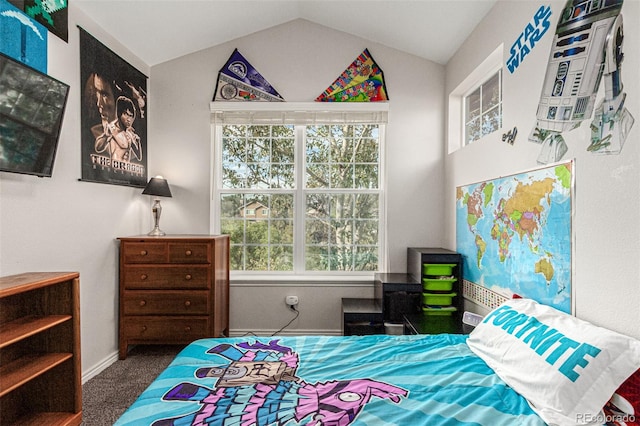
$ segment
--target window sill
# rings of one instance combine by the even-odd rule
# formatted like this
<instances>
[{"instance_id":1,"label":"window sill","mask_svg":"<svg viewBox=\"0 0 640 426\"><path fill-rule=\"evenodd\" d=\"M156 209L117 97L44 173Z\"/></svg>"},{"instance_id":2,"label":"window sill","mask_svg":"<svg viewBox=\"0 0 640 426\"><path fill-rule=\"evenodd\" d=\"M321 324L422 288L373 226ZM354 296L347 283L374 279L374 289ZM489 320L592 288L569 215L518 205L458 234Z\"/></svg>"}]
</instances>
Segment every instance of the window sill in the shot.
<instances>
[{"instance_id":1,"label":"window sill","mask_svg":"<svg viewBox=\"0 0 640 426\"><path fill-rule=\"evenodd\" d=\"M236 274L230 273L230 282L234 285L254 285L258 284L266 286L274 286L272 285L285 286L314 285L319 286L369 285L373 284L374 274L373 272L369 274L359 275L267 275L263 274L259 275Z\"/></svg>"}]
</instances>

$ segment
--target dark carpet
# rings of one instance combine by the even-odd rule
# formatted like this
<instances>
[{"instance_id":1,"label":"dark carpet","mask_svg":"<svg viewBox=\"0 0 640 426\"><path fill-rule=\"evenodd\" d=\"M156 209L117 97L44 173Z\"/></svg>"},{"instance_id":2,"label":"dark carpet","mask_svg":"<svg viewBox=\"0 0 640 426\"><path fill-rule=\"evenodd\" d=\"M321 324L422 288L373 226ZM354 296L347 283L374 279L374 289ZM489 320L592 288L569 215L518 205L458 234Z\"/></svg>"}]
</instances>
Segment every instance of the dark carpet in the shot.
<instances>
[{"instance_id":1,"label":"dark carpet","mask_svg":"<svg viewBox=\"0 0 640 426\"><path fill-rule=\"evenodd\" d=\"M99 374L88 381L83 386L83 426L111 426L172 360L184 346L170 345L138 345L131 348L126 359L117 361Z\"/></svg>"}]
</instances>

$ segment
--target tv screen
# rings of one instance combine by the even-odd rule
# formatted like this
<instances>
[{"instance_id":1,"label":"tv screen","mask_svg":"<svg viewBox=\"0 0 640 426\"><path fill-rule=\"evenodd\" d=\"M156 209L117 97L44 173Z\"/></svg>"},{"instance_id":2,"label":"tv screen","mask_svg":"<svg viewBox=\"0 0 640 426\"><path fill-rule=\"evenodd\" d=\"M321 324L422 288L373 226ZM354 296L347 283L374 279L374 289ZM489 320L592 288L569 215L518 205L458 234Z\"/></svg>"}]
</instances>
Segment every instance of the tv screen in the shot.
<instances>
[{"instance_id":1,"label":"tv screen","mask_svg":"<svg viewBox=\"0 0 640 426\"><path fill-rule=\"evenodd\" d=\"M5 55L0 53L0 171L27 174L51 178L65 108L70 86L61 82Z\"/></svg>"}]
</instances>

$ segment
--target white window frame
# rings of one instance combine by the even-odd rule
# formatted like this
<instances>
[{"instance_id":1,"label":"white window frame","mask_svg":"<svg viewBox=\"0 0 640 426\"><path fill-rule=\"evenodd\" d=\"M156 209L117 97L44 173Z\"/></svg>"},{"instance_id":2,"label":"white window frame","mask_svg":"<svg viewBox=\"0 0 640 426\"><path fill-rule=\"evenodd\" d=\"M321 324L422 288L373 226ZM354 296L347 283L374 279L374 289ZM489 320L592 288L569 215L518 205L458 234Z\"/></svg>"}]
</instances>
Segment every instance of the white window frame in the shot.
<instances>
[{"instance_id":1,"label":"white window frame","mask_svg":"<svg viewBox=\"0 0 640 426\"><path fill-rule=\"evenodd\" d=\"M465 142L465 125L464 102L465 97L471 93L484 83L497 72L503 68L504 49L504 45L500 44L497 48L460 83L449 95L448 112L448 152L449 154L467 145ZM501 87L502 97L501 101L502 115L502 125L504 125L504 118L505 114L504 105L504 71L501 77Z\"/></svg>"},{"instance_id":2,"label":"white window frame","mask_svg":"<svg viewBox=\"0 0 640 426\"><path fill-rule=\"evenodd\" d=\"M220 193L225 191L217 185L222 180L222 171L217 165L221 163L221 124L285 124L302 125L325 124L354 124L371 123L380 125L379 216L379 256L378 263L379 271L385 271L388 260L386 230L386 211L385 192L386 186L385 137L389 106L387 102L357 103L287 102L212 102L210 106L211 114L211 141L212 163L210 181L211 186L210 207L210 233L220 234L220 221L216 216L220 209ZM330 271L303 271L303 266L294 271L231 271L231 278L240 280L285 281L341 281L347 278L351 281L370 280L376 271L356 271L352 272ZM297 264L304 259L304 231L300 236L298 230L302 228L294 227L294 256ZM296 223L304 222L304 210L296 208ZM296 181L299 185L303 185L304 170L299 169ZM296 163L300 162L297 157L303 154L296 149ZM296 194L295 205L303 202ZM296 192L303 195L304 189ZM301 131L302 127L297 127L295 131Z\"/></svg>"}]
</instances>

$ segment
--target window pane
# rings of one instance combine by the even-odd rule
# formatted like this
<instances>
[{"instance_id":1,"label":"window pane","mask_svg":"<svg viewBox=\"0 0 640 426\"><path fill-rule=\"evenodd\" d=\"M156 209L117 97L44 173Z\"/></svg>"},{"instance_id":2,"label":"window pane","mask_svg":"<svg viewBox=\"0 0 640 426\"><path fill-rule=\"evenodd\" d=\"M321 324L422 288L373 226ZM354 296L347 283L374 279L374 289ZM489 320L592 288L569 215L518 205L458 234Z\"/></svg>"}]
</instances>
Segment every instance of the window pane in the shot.
<instances>
[{"instance_id":1,"label":"window pane","mask_svg":"<svg viewBox=\"0 0 640 426\"><path fill-rule=\"evenodd\" d=\"M269 240L273 245L273 243L284 244L293 244L293 220L279 220L277 221L271 221L271 231Z\"/></svg>"},{"instance_id":2,"label":"window pane","mask_svg":"<svg viewBox=\"0 0 640 426\"><path fill-rule=\"evenodd\" d=\"M312 194L307 194L306 201L306 216L312 218L328 218L329 216L330 196L327 194Z\"/></svg>"},{"instance_id":3,"label":"window pane","mask_svg":"<svg viewBox=\"0 0 640 426\"><path fill-rule=\"evenodd\" d=\"M333 164L330 168L330 175L329 188L354 188L354 166L351 164L340 163L338 164Z\"/></svg>"},{"instance_id":4,"label":"window pane","mask_svg":"<svg viewBox=\"0 0 640 426\"><path fill-rule=\"evenodd\" d=\"M284 164L280 165L271 165L271 175L269 185L269 187L274 188L293 188L295 185L295 175L294 164Z\"/></svg>"},{"instance_id":5,"label":"window pane","mask_svg":"<svg viewBox=\"0 0 640 426\"><path fill-rule=\"evenodd\" d=\"M378 180L379 170L377 162L376 164L356 164L354 167L355 181L354 188L367 189L374 189L378 188Z\"/></svg>"},{"instance_id":6,"label":"window pane","mask_svg":"<svg viewBox=\"0 0 640 426\"><path fill-rule=\"evenodd\" d=\"M230 245L230 268L233 270L245 270L244 263L244 246L240 245Z\"/></svg>"},{"instance_id":7,"label":"window pane","mask_svg":"<svg viewBox=\"0 0 640 426\"><path fill-rule=\"evenodd\" d=\"M378 222L371 220L359 220L354 222L354 233L355 231L354 243L359 244L376 245L378 240Z\"/></svg>"},{"instance_id":8,"label":"window pane","mask_svg":"<svg viewBox=\"0 0 640 426\"><path fill-rule=\"evenodd\" d=\"M271 196L270 213L270 217L276 219L280 218L283 219L292 219L294 214L293 209L293 196L289 194L275 194Z\"/></svg>"},{"instance_id":9,"label":"window pane","mask_svg":"<svg viewBox=\"0 0 640 426\"><path fill-rule=\"evenodd\" d=\"M276 271L293 271L293 260L294 258L293 245L281 246L271 246L270 253L270 269Z\"/></svg>"},{"instance_id":10,"label":"window pane","mask_svg":"<svg viewBox=\"0 0 640 426\"><path fill-rule=\"evenodd\" d=\"M379 195L375 194L340 193L338 194L308 194L306 198L307 204L305 230L306 256L308 260L306 264L307 270L351 271L364 270L374 270L378 268L377 260ZM356 255L360 249L367 255L360 257ZM357 263L363 258L367 264ZM354 218L363 218L358 221ZM360 246L371 245L365 248Z\"/></svg>"},{"instance_id":11,"label":"window pane","mask_svg":"<svg viewBox=\"0 0 640 426\"><path fill-rule=\"evenodd\" d=\"M267 246L246 246L245 253L245 270L252 271L268 271L269 267L268 258L269 250Z\"/></svg>"},{"instance_id":12,"label":"window pane","mask_svg":"<svg viewBox=\"0 0 640 426\"><path fill-rule=\"evenodd\" d=\"M305 253L305 269L308 271L329 271L328 252L328 247L307 246Z\"/></svg>"},{"instance_id":13,"label":"window pane","mask_svg":"<svg viewBox=\"0 0 640 426\"><path fill-rule=\"evenodd\" d=\"M500 129L502 125L501 121L500 106L496 106L485 114L483 115L482 122L482 135L486 135Z\"/></svg>"},{"instance_id":14,"label":"window pane","mask_svg":"<svg viewBox=\"0 0 640 426\"><path fill-rule=\"evenodd\" d=\"M379 141L371 136L379 136L378 125L332 125L330 126L307 126L305 151L307 164L306 173L306 188L378 188Z\"/></svg>"},{"instance_id":15,"label":"window pane","mask_svg":"<svg viewBox=\"0 0 640 426\"><path fill-rule=\"evenodd\" d=\"M293 204L293 194L221 194L221 232L230 235L231 246L236 248L236 256L232 259L235 270L243 270L290 271L293 257L279 261L269 257L274 251L274 247L278 246L283 253L292 251L294 239ZM263 266L266 269L255 269ZM249 261L248 252L252 257ZM263 258L254 258L261 255Z\"/></svg>"},{"instance_id":16,"label":"window pane","mask_svg":"<svg viewBox=\"0 0 640 426\"><path fill-rule=\"evenodd\" d=\"M376 271L378 268L378 251L377 247L356 247L356 258L354 263L357 271Z\"/></svg>"},{"instance_id":17,"label":"window pane","mask_svg":"<svg viewBox=\"0 0 640 426\"><path fill-rule=\"evenodd\" d=\"M482 85L482 111L485 112L492 108L500 103L500 73L496 73L495 75L490 78L487 82Z\"/></svg>"},{"instance_id":18,"label":"window pane","mask_svg":"<svg viewBox=\"0 0 640 426\"><path fill-rule=\"evenodd\" d=\"M479 117L480 113L480 88L479 88L465 98L465 118L466 122L470 122L470 121Z\"/></svg>"},{"instance_id":19,"label":"window pane","mask_svg":"<svg viewBox=\"0 0 640 426\"><path fill-rule=\"evenodd\" d=\"M356 194L355 199L355 205L354 218L364 218L373 219L377 221L379 216L379 194Z\"/></svg>"},{"instance_id":20,"label":"window pane","mask_svg":"<svg viewBox=\"0 0 640 426\"><path fill-rule=\"evenodd\" d=\"M279 188L293 188L295 184L294 164L295 158L295 143L293 126L259 126L227 125L222 128L222 188L249 188L264 189L272 187Z\"/></svg>"},{"instance_id":21,"label":"window pane","mask_svg":"<svg viewBox=\"0 0 640 426\"><path fill-rule=\"evenodd\" d=\"M481 123L480 118L478 118L466 124L465 129L465 143L467 144L479 139L482 135L481 128Z\"/></svg>"},{"instance_id":22,"label":"window pane","mask_svg":"<svg viewBox=\"0 0 640 426\"><path fill-rule=\"evenodd\" d=\"M305 243L309 245L319 245L323 244L326 245L330 240L331 235L328 221L318 220L307 220L305 224Z\"/></svg>"},{"instance_id":23,"label":"window pane","mask_svg":"<svg viewBox=\"0 0 640 426\"><path fill-rule=\"evenodd\" d=\"M315 164L307 164L306 171L306 188L329 188L329 172L330 168L328 164Z\"/></svg>"}]
</instances>

